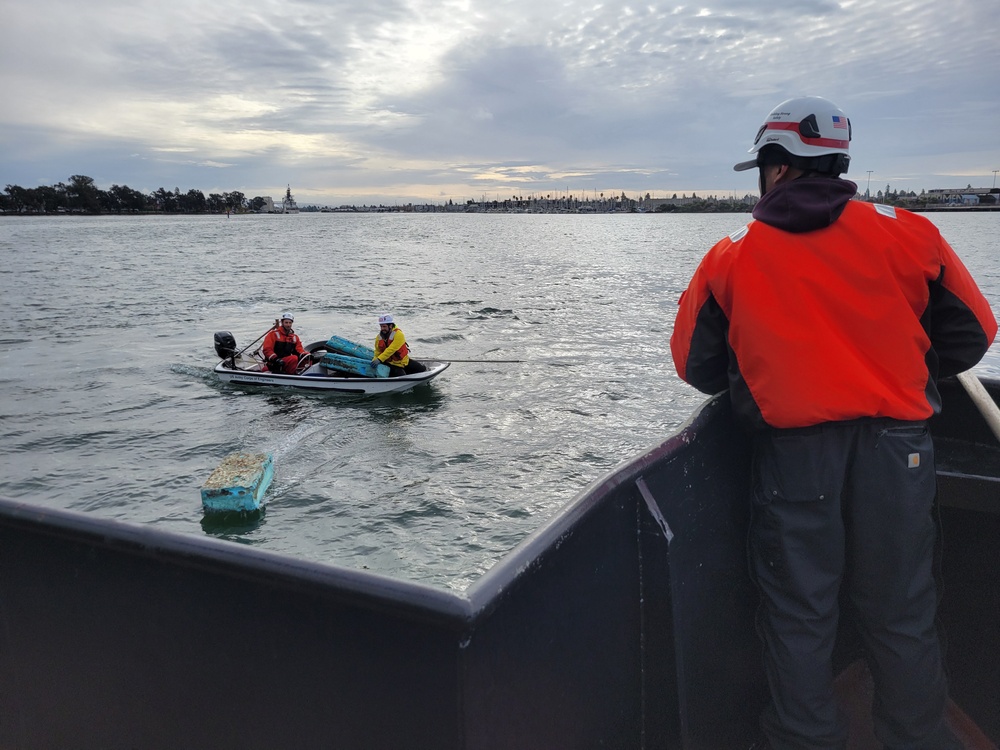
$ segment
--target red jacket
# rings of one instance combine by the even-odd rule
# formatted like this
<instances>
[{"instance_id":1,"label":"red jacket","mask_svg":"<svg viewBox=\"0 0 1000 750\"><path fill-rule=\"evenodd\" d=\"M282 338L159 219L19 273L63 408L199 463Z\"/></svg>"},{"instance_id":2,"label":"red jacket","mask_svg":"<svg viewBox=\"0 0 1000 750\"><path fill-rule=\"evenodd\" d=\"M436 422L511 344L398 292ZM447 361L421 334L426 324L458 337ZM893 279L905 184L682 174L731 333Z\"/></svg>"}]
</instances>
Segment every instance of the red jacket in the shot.
<instances>
[{"instance_id":1,"label":"red jacket","mask_svg":"<svg viewBox=\"0 0 1000 750\"><path fill-rule=\"evenodd\" d=\"M866 417L889 417L904 420L922 420L941 410L936 378L964 371L980 360L997 334L997 326L991 309L963 264L932 223L910 212L851 200L856 186L847 181L805 177L770 191L754 211L755 221L714 246L702 261L680 303L671 344L677 373L687 382L710 394L730 387L735 412L755 427L789 428Z\"/></svg>"},{"instance_id":2,"label":"red jacket","mask_svg":"<svg viewBox=\"0 0 1000 750\"><path fill-rule=\"evenodd\" d=\"M275 355L280 358L284 358L293 354L302 356L304 349L301 340L293 330L287 335L279 324L279 327L268 332L262 345L262 350L266 360Z\"/></svg>"}]
</instances>

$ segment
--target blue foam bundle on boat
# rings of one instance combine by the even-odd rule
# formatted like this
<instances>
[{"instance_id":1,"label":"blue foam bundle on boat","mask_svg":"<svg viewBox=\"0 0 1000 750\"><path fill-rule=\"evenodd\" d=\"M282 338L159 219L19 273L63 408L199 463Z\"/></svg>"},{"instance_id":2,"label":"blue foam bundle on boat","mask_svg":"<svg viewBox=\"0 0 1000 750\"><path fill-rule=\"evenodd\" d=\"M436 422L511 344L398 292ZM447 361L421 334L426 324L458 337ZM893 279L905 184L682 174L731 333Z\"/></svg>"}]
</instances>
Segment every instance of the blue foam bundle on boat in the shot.
<instances>
[{"instance_id":1,"label":"blue foam bundle on boat","mask_svg":"<svg viewBox=\"0 0 1000 750\"><path fill-rule=\"evenodd\" d=\"M201 490L203 506L206 513L224 513L260 510L263 497L273 478L273 455L258 453L254 454L237 452L227 456L208 478Z\"/></svg>"},{"instance_id":2,"label":"blue foam bundle on boat","mask_svg":"<svg viewBox=\"0 0 1000 750\"><path fill-rule=\"evenodd\" d=\"M364 377L374 377L385 378L389 377L390 369L387 365L379 365L373 369L371 365L371 357L366 359L334 353L326 353L319 363L326 368L354 374Z\"/></svg>"},{"instance_id":3,"label":"blue foam bundle on boat","mask_svg":"<svg viewBox=\"0 0 1000 750\"><path fill-rule=\"evenodd\" d=\"M364 359L370 362L375 357L375 353L372 348L360 345L338 336L331 336L326 343L326 348L343 355Z\"/></svg>"}]
</instances>

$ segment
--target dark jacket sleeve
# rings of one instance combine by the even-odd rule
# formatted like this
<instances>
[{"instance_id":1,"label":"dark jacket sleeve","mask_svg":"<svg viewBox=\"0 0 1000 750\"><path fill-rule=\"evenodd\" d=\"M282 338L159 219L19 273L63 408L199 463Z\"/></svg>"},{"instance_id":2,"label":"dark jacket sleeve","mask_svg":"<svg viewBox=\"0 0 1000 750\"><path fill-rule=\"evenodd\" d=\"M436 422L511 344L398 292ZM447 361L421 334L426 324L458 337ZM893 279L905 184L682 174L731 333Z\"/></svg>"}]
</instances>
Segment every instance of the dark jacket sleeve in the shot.
<instances>
[{"instance_id":1,"label":"dark jacket sleeve","mask_svg":"<svg viewBox=\"0 0 1000 750\"><path fill-rule=\"evenodd\" d=\"M729 321L711 291L707 282L708 273L703 264L696 272L687 289L681 296L671 341L671 349L677 373L683 380L704 393L714 394L728 387L728 368L729 360L728 339Z\"/></svg>"},{"instance_id":2,"label":"dark jacket sleeve","mask_svg":"<svg viewBox=\"0 0 1000 750\"><path fill-rule=\"evenodd\" d=\"M970 368L980 361L992 343L997 333L997 323L988 302L984 297L968 271L948 245L944 243L943 264L939 277L930 283L930 293L928 309L924 323L938 362L938 376L943 377L957 374Z\"/></svg>"},{"instance_id":3,"label":"dark jacket sleeve","mask_svg":"<svg viewBox=\"0 0 1000 750\"><path fill-rule=\"evenodd\" d=\"M729 322L714 296L709 296L698 312L689 350L684 378L690 384L703 393L713 394L729 388L728 375L729 354L728 345L728 336Z\"/></svg>"}]
</instances>

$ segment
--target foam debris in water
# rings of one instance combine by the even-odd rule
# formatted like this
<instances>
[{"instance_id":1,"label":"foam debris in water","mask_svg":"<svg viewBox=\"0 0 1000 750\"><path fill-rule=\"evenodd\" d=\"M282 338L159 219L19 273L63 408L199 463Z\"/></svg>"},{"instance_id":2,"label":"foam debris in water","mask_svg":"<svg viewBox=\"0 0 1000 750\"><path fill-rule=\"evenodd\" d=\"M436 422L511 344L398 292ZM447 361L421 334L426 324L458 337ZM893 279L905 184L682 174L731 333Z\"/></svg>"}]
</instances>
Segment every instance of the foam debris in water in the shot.
<instances>
[{"instance_id":1,"label":"foam debris in water","mask_svg":"<svg viewBox=\"0 0 1000 750\"><path fill-rule=\"evenodd\" d=\"M208 478L200 491L205 512L230 512L259 510L263 496L273 477L273 458L271 454L238 452L228 455Z\"/></svg>"}]
</instances>

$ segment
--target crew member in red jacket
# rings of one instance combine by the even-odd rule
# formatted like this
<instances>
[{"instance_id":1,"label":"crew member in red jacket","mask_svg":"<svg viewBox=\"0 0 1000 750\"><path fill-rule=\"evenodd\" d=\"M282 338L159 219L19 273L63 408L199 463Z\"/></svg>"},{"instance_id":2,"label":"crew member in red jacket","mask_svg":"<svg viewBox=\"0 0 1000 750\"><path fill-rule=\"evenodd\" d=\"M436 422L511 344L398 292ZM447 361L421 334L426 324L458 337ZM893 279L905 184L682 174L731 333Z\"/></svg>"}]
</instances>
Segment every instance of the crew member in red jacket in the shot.
<instances>
[{"instance_id":1,"label":"crew member in red jacket","mask_svg":"<svg viewBox=\"0 0 1000 750\"><path fill-rule=\"evenodd\" d=\"M292 327L294 316L290 313L284 313L273 329L266 334L262 346L262 351L266 360L268 370L277 373L295 374L300 360L307 355L300 339Z\"/></svg>"},{"instance_id":2,"label":"crew member in red jacket","mask_svg":"<svg viewBox=\"0 0 1000 750\"><path fill-rule=\"evenodd\" d=\"M750 571L762 595L757 628L763 640L771 700L761 717L762 731L773 749L845 748L848 730L833 701L831 656L839 617L838 594L846 588L868 654L876 691L873 712L876 736L887 748L934 749L961 747L942 719L947 689L935 623L937 592L931 565L937 532L932 513L936 482L933 449L926 420L941 408L937 379L964 371L979 362L997 333L995 316L966 268L932 222L901 209L855 201L856 185L838 176L848 170L851 123L840 108L818 96L783 101L768 115L750 151L755 159L736 165L737 171L758 167L761 198L753 212L754 221L720 241L705 256L681 298L670 346L679 376L706 394L729 388L734 414L752 433L754 483L749 548Z\"/></svg>"}]
</instances>

